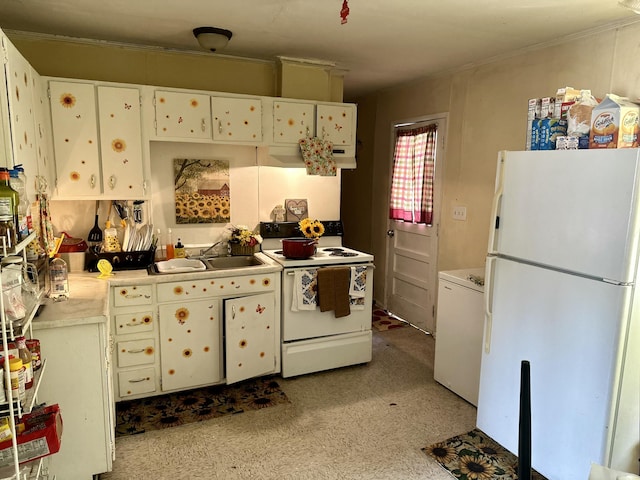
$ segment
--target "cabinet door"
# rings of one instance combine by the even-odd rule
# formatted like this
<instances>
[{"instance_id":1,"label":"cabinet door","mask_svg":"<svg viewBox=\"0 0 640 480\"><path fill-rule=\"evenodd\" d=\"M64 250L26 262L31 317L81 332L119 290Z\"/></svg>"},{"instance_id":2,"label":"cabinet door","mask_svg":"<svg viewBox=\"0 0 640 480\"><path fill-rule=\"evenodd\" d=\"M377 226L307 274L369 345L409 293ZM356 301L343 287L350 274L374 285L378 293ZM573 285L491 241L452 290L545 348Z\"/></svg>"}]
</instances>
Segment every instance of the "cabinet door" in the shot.
<instances>
[{"instance_id":1,"label":"cabinet door","mask_svg":"<svg viewBox=\"0 0 640 480\"><path fill-rule=\"evenodd\" d=\"M25 169L25 173L27 176L27 192L31 202L35 201L35 194L40 192L50 194L50 186L55 178L54 165L50 143L50 117L49 102L47 97L46 84L35 70L32 70L32 82L34 86L33 91L34 95L33 100L35 119L35 135L37 150L37 169L32 172Z\"/></svg>"},{"instance_id":2,"label":"cabinet door","mask_svg":"<svg viewBox=\"0 0 640 480\"><path fill-rule=\"evenodd\" d=\"M214 299L203 300L159 305L159 327L161 350L160 362L161 366L162 390L167 391L183 389L220 382L222 378L221 367L221 325L219 315L219 301Z\"/></svg>"},{"instance_id":3,"label":"cabinet door","mask_svg":"<svg viewBox=\"0 0 640 480\"><path fill-rule=\"evenodd\" d=\"M33 108L33 84L31 78L31 66L11 43L7 42L7 54L8 58L7 69L7 86L9 103L10 125L13 148L13 157L14 165L22 164L27 172L35 172L37 165L34 113Z\"/></svg>"},{"instance_id":4,"label":"cabinet door","mask_svg":"<svg viewBox=\"0 0 640 480\"><path fill-rule=\"evenodd\" d=\"M355 111L355 105L351 104L337 105L328 105L318 104L316 114L317 136L329 140L333 143L334 147L339 149L342 146L351 146L355 144L355 131L354 127Z\"/></svg>"},{"instance_id":5,"label":"cabinet door","mask_svg":"<svg viewBox=\"0 0 640 480\"><path fill-rule=\"evenodd\" d=\"M225 300L226 364L226 377L228 385L242 380L274 372L276 364L276 357L278 350L278 342L276 338L275 317L275 293L262 294L247 296L234 299Z\"/></svg>"},{"instance_id":6,"label":"cabinet door","mask_svg":"<svg viewBox=\"0 0 640 480\"><path fill-rule=\"evenodd\" d=\"M156 122L156 134L160 137L170 137L204 139L211 139L211 120L210 101L208 95L163 91L156 91L155 98Z\"/></svg>"},{"instance_id":7,"label":"cabinet door","mask_svg":"<svg viewBox=\"0 0 640 480\"><path fill-rule=\"evenodd\" d=\"M51 81L49 85L54 149L56 160L57 188L60 194L79 196L96 195L101 194L95 90L93 84Z\"/></svg>"},{"instance_id":8,"label":"cabinet door","mask_svg":"<svg viewBox=\"0 0 640 480\"><path fill-rule=\"evenodd\" d=\"M13 165L11 153L11 146L9 121L8 100L6 86L6 74L4 64L0 68L0 167L10 167ZM4 57L5 44L9 40L0 32L0 56Z\"/></svg>"},{"instance_id":9,"label":"cabinet door","mask_svg":"<svg viewBox=\"0 0 640 480\"><path fill-rule=\"evenodd\" d=\"M142 146L140 90L133 88L98 86L98 100L99 122L103 184L103 192L111 198L118 198L144 195L144 176Z\"/></svg>"},{"instance_id":10,"label":"cabinet door","mask_svg":"<svg viewBox=\"0 0 640 480\"><path fill-rule=\"evenodd\" d=\"M217 141L234 142L245 142L260 143L262 140L262 110L261 99L257 98L256 99L212 97L211 101L213 120L213 139Z\"/></svg>"},{"instance_id":11,"label":"cabinet door","mask_svg":"<svg viewBox=\"0 0 640 480\"><path fill-rule=\"evenodd\" d=\"M273 106L273 140L275 144L297 144L300 139L305 137L314 133L314 104L300 103L280 101L274 101Z\"/></svg>"}]
</instances>

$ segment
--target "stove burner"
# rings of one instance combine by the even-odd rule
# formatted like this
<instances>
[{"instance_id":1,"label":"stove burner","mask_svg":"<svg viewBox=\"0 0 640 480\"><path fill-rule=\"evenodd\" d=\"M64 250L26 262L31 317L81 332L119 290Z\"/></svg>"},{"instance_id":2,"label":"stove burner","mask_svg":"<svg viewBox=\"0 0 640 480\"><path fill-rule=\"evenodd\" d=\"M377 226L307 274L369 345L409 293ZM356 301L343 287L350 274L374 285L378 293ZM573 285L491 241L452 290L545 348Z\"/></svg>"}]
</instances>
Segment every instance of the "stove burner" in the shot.
<instances>
[{"instance_id":1,"label":"stove burner","mask_svg":"<svg viewBox=\"0 0 640 480\"><path fill-rule=\"evenodd\" d=\"M344 250L345 249L334 247L330 248L324 248L323 251L330 252L343 252Z\"/></svg>"},{"instance_id":2,"label":"stove burner","mask_svg":"<svg viewBox=\"0 0 640 480\"><path fill-rule=\"evenodd\" d=\"M342 251L334 251L329 255L331 256L350 257L358 256L358 254L353 252L347 252L340 250Z\"/></svg>"}]
</instances>

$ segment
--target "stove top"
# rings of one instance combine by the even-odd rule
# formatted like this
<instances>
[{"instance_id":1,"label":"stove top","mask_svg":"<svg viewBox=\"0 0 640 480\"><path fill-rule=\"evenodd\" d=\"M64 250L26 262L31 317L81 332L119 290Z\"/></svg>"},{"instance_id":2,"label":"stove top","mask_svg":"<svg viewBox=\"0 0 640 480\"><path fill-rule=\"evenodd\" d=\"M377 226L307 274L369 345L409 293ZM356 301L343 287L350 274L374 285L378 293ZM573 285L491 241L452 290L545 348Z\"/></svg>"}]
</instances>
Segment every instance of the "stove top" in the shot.
<instances>
[{"instance_id":1,"label":"stove top","mask_svg":"<svg viewBox=\"0 0 640 480\"><path fill-rule=\"evenodd\" d=\"M262 250L265 254L285 267L309 266L314 267L318 266L331 265L359 264L364 263L373 262L373 255L344 247L324 247L320 246L317 250L316 254L311 257L304 259L289 259L284 256L281 249L271 250Z\"/></svg>"}]
</instances>

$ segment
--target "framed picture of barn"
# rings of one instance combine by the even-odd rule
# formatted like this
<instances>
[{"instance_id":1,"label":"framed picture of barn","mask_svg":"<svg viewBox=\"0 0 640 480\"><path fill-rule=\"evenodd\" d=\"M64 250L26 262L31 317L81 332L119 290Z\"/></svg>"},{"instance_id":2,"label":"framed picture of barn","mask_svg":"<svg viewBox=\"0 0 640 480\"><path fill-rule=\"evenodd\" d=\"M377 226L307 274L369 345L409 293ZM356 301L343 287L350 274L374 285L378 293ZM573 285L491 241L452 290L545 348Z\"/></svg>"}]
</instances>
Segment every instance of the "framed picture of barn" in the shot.
<instances>
[{"instance_id":1,"label":"framed picture of barn","mask_svg":"<svg viewBox=\"0 0 640 480\"><path fill-rule=\"evenodd\" d=\"M174 159L175 211L176 224L189 224L230 223L230 200L229 161L219 160L184 159Z\"/></svg>"}]
</instances>

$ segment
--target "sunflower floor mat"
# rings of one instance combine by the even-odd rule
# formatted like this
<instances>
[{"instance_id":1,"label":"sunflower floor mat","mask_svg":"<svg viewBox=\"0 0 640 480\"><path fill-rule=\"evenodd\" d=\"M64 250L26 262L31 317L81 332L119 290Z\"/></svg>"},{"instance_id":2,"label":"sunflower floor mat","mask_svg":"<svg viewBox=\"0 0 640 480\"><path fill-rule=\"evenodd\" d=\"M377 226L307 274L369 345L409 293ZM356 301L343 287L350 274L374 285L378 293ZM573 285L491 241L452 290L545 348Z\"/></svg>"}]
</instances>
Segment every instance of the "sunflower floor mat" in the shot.
<instances>
[{"instance_id":1,"label":"sunflower floor mat","mask_svg":"<svg viewBox=\"0 0 640 480\"><path fill-rule=\"evenodd\" d=\"M116 436L131 435L181 425L273 406L290 402L274 378L259 378L232 385L218 385L135 400L117 402L116 407Z\"/></svg>"},{"instance_id":2,"label":"sunflower floor mat","mask_svg":"<svg viewBox=\"0 0 640 480\"><path fill-rule=\"evenodd\" d=\"M496 442L477 428L467 433L453 437L442 442L435 443L422 449L423 452L433 458L456 479L463 480L517 480L517 457ZM532 474L532 480L546 480L546 478L534 470Z\"/></svg>"}]
</instances>

